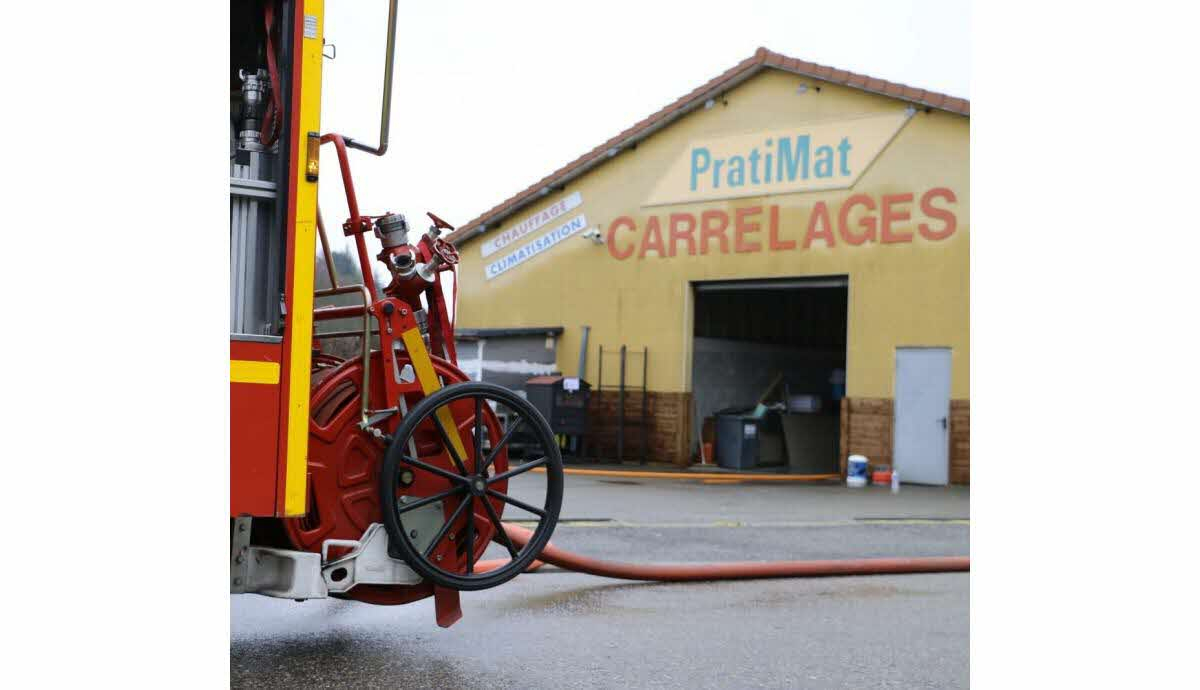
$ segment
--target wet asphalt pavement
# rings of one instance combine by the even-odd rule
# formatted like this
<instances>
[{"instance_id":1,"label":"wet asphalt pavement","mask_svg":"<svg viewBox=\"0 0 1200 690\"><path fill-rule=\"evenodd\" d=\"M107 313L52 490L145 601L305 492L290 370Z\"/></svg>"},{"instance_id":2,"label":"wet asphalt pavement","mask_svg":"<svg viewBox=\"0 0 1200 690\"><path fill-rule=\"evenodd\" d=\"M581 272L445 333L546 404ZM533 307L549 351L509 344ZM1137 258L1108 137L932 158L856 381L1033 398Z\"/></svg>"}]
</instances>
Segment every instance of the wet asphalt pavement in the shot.
<instances>
[{"instance_id":1,"label":"wet asphalt pavement","mask_svg":"<svg viewBox=\"0 0 1200 690\"><path fill-rule=\"evenodd\" d=\"M968 687L969 577L963 573L673 584L627 582L576 574L547 567L494 589L462 594L463 619L448 630L435 626L432 599L401 607L380 607L338 600L287 601L252 595L231 597L231 683L234 687L547 688L954 688ZM668 480L601 479L569 475L560 525L553 540L557 546L594 557L635 561L674 562L953 555L969 554L969 495L965 489L907 487L896 497L884 490L771 484L714 485Z\"/></svg>"}]
</instances>

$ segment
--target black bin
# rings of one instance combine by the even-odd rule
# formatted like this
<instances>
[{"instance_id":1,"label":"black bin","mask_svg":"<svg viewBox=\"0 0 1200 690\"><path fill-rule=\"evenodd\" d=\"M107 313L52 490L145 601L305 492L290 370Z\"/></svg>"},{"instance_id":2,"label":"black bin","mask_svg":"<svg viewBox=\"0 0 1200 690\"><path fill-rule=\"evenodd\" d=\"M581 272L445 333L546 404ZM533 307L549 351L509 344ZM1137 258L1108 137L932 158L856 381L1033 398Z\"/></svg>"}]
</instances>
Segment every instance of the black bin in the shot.
<instances>
[{"instance_id":1,"label":"black bin","mask_svg":"<svg viewBox=\"0 0 1200 690\"><path fill-rule=\"evenodd\" d=\"M716 453L717 463L720 467L737 470L752 469L758 465L760 426L761 420L750 414L732 413L717 413L716 438L717 444Z\"/></svg>"},{"instance_id":2,"label":"black bin","mask_svg":"<svg viewBox=\"0 0 1200 690\"><path fill-rule=\"evenodd\" d=\"M568 377L560 376L539 376L527 380L525 386L527 398L547 420L555 434L582 435L586 433L588 425L588 406L590 395L590 384L582 380L578 380L578 390L566 390L565 383Z\"/></svg>"}]
</instances>

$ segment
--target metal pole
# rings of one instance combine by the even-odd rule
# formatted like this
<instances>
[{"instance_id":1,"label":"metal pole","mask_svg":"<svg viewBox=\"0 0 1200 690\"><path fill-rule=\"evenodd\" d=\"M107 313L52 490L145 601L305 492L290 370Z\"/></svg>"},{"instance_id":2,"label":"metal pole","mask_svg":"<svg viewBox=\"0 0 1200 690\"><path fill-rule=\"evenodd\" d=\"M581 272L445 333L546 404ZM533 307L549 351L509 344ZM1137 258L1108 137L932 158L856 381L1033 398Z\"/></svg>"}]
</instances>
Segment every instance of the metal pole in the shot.
<instances>
[{"instance_id":1,"label":"metal pole","mask_svg":"<svg viewBox=\"0 0 1200 690\"><path fill-rule=\"evenodd\" d=\"M618 463L623 462L624 433L625 401L626 361L626 346L622 345L620 349L620 362L618 408L619 408L618 423Z\"/></svg>"},{"instance_id":2,"label":"metal pole","mask_svg":"<svg viewBox=\"0 0 1200 690\"><path fill-rule=\"evenodd\" d=\"M395 48L395 38L397 18L397 0L391 0L389 4L388 23L383 85L382 108L380 125L379 146L374 148L361 143L348 137L345 139L346 145L381 157L387 152L390 124L390 112L392 96L392 83Z\"/></svg>"},{"instance_id":3,"label":"metal pole","mask_svg":"<svg viewBox=\"0 0 1200 690\"><path fill-rule=\"evenodd\" d=\"M586 355L590 326L584 325L582 328L582 338L579 352L579 356L577 370L577 376L581 379L585 378L586 368Z\"/></svg>"},{"instance_id":4,"label":"metal pole","mask_svg":"<svg viewBox=\"0 0 1200 690\"><path fill-rule=\"evenodd\" d=\"M324 225L319 206L317 207L317 227L327 268L327 272L330 279L332 288L337 288L339 287L331 249Z\"/></svg>"},{"instance_id":5,"label":"metal pole","mask_svg":"<svg viewBox=\"0 0 1200 690\"><path fill-rule=\"evenodd\" d=\"M597 382L594 391L599 401L604 396L603 376L603 345L598 345L598 373ZM594 443L597 459L600 459L601 450L603 446L599 443Z\"/></svg>"},{"instance_id":6,"label":"metal pole","mask_svg":"<svg viewBox=\"0 0 1200 690\"><path fill-rule=\"evenodd\" d=\"M647 464L648 444L648 398L646 378L647 371L648 347L643 347L642 401L641 410L642 452L641 465Z\"/></svg>"}]
</instances>

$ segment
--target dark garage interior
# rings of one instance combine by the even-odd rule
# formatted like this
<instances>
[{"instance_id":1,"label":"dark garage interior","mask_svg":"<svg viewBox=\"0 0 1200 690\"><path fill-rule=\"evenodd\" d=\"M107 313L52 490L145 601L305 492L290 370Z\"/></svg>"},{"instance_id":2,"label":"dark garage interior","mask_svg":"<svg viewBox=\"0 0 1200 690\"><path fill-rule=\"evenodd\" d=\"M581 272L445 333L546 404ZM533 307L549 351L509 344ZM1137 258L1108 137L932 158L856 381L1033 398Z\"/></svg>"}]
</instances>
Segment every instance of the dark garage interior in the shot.
<instances>
[{"instance_id":1,"label":"dark garage interior","mask_svg":"<svg viewBox=\"0 0 1200 690\"><path fill-rule=\"evenodd\" d=\"M695 419L703 421L693 430L693 447L705 451L707 461L731 469L758 469L806 474L838 472L839 406L844 393L847 333L848 281L843 275L830 277L757 281L693 282L694 300L692 383Z\"/></svg>"}]
</instances>

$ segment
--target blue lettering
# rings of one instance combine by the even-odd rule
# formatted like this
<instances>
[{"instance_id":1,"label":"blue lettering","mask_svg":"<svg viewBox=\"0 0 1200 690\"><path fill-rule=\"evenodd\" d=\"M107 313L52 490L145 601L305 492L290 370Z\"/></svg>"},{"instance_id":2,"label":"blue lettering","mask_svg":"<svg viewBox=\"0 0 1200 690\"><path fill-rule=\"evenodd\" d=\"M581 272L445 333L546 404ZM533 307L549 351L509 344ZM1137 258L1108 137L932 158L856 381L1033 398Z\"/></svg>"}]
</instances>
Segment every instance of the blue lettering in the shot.
<instances>
[{"instance_id":1,"label":"blue lettering","mask_svg":"<svg viewBox=\"0 0 1200 690\"><path fill-rule=\"evenodd\" d=\"M745 177L744 168L745 164L743 156L736 155L729 158L729 170L727 174L727 182L730 187L739 187L743 185Z\"/></svg>"},{"instance_id":2,"label":"blue lettering","mask_svg":"<svg viewBox=\"0 0 1200 690\"><path fill-rule=\"evenodd\" d=\"M693 192L697 190L697 181L700 174L708 170L711 163L711 155L707 147L701 147L692 149L691 160L691 175L690 188ZM701 157L704 159L701 168Z\"/></svg>"},{"instance_id":3,"label":"blue lettering","mask_svg":"<svg viewBox=\"0 0 1200 690\"><path fill-rule=\"evenodd\" d=\"M778 146L778 154L775 179L779 182L783 182L785 173L788 181L795 181L798 166L801 174L801 179L808 179L810 139L809 135L796 136L796 148L793 152L791 139L780 139Z\"/></svg>"},{"instance_id":4,"label":"blue lettering","mask_svg":"<svg viewBox=\"0 0 1200 690\"><path fill-rule=\"evenodd\" d=\"M829 146L821 146L816 149L814 170L817 177L824 178L832 177L833 159L833 149Z\"/></svg>"}]
</instances>

